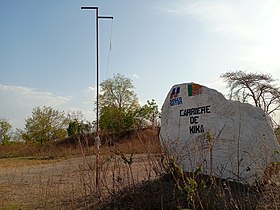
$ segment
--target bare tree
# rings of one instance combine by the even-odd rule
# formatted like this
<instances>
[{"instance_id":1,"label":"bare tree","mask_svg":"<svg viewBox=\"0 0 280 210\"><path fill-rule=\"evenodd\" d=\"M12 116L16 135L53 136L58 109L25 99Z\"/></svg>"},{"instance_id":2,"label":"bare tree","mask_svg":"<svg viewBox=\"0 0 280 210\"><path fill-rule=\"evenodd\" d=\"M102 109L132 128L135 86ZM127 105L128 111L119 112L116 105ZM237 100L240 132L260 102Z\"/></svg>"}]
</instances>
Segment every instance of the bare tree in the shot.
<instances>
[{"instance_id":1,"label":"bare tree","mask_svg":"<svg viewBox=\"0 0 280 210\"><path fill-rule=\"evenodd\" d=\"M280 89L273 82L275 81L270 74L256 73L247 73L243 71L236 71L234 72L228 72L221 75L221 76L228 85L230 89L230 93L229 95L230 99L234 100L238 100L238 101L251 103L260 108L269 115L272 115L275 111L280 110Z\"/></svg>"}]
</instances>

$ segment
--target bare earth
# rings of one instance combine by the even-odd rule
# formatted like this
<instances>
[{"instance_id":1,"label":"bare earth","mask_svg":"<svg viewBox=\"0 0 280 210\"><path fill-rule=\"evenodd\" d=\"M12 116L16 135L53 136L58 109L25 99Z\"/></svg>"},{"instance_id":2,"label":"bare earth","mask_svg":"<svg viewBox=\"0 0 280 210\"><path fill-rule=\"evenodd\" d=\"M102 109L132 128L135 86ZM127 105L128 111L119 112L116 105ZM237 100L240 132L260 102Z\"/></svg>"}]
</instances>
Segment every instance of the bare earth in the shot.
<instances>
[{"instance_id":1,"label":"bare earth","mask_svg":"<svg viewBox=\"0 0 280 210\"><path fill-rule=\"evenodd\" d=\"M95 161L95 156L87 156L83 157L73 158L56 161L48 161L45 163L30 164L33 160L20 161L27 163L14 166L11 164L5 165L8 159L0 161L0 209L86 209L85 199L89 197L97 197L96 192L95 178L96 172ZM129 156L123 157L114 155L100 156L99 172L100 176L99 182L101 195L105 196L114 191L130 185L134 185L145 180L154 179L162 170L159 156L152 155L134 155L131 160Z\"/></svg>"}]
</instances>

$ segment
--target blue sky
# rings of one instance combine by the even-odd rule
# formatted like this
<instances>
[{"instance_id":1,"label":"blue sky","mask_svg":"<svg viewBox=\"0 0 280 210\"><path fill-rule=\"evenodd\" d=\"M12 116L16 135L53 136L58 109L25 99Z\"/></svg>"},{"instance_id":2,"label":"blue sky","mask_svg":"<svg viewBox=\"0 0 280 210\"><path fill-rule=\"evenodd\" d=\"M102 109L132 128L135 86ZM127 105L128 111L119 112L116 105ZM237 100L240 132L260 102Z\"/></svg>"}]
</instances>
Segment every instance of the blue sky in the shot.
<instances>
[{"instance_id":1,"label":"blue sky","mask_svg":"<svg viewBox=\"0 0 280 210\"><path fill-rule=\"evenodd\" d=\"M33 108L37 106L49 106L61 110L81 110L87 120L93 120L95 116L93 102L95 96L96 84L95 65L95 11L81 11L80 6L99 6L99 15L106 15L113 16L114 20L99 20L100 76L101 81L110 78L116 73L120 73L132 79L135 86L135 91L142 104L149 100L154 99L161 106L169 90L174 84L186 82L195 82L216 89L226 95L225 83L219 78L221 74L231 70L242 70L269 73L277 80L280 76L280 61L279 57L280 45L280 0L274 0L177 0L171 1L163 0L147 1L124 0L114 1L104 0L100 1L82 0L0 0L0 118L7 118L15 128L23 128L25 119L30 116Z\"/></svg>"}]
</instances>

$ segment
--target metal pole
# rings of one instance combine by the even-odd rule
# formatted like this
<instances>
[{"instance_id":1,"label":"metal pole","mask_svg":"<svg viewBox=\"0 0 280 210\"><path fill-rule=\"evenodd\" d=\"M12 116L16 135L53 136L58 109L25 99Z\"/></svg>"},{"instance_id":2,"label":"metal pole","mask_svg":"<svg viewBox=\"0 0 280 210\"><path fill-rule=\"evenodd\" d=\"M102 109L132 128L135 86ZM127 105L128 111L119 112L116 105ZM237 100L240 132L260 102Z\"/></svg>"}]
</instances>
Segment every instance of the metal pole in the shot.
<instances>
[{"instance_id":1,"label":"metal pole","mask_svg":"<svg viewBox=\"0 0 280 210\"><path fill-rule=\"evenodd\" d=\"M100 193L99 180L99 160L100 146L99 127L99 41L98 34L99 36L98 29L99 29L98 24L98 7L96 10L96 62L97 76L96 80L97 84L97 93L96 98L97 102L96 109L96 135L97 133L96 142L96 149L97 147L96 156L96 187L97 193Z\"/></svg>"},{"instance_id":2,"label":"metal pole","mask_svg":"<svg viewBox=\"0 0 280 210\"><path fill-rule=\"evenodd\" d=\"M97 124L96 131L98 137L99 135L99 40L98 42L99 38L98 35L99 37L98 28L99 30L98 24L99 20L98 22L98 9L97 7L96 14L96 50L97 62L96 60L97 66L97 79L96 77L97 85L97 97L96 95L97 104L96 123Z\"/></svg>"},{"instance_id":3,"label":"metal pole","mask_svg":"<svg viewBox=\"0 0 280 210\"><path fill-rule=\"evenodd\" d=\"M96 135L95 141L97 149L96 154L96 187L97 193L100 193L99 182L99 176L100 178L99 171L99 161L100 149L101 141L100 143L99 128L99 30L99 25L98 27L99 18L106 19L113 19L113 17L105 16L99 16L98 13L98 7L94 6L95 7L89 6L84 6L86 7L81 7L81 9L92 9L96 10L96 72L97 76L96 80L97 84L97 88L96 101L97 101L96 108L96 131L97 137Z\"/></svg>"}]
</instances>

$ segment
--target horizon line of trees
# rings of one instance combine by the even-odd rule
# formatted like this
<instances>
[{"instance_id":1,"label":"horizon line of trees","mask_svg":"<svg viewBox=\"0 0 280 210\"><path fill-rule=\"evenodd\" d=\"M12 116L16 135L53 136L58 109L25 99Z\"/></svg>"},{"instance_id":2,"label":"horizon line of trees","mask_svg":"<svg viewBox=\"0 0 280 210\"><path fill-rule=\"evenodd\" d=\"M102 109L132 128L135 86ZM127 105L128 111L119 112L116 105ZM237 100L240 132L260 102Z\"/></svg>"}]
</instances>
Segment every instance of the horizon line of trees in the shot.
<instances>
[{"instance_id":1,"label":"horizon line of trees","mask_svg":"<svg viewBox=\"0 0 280 210\"><path fill-rule=\"evenodd\" d=\"M103 81L100 85L99 108L100 106L99 121L99 127L101 132L121 133L147 126L151 126L155 127L159 125L159 119L161 114L154 99L141 106L140 105L131 79L120 74L116 74L110 79ZM81 112L70 112L66 114L65 112L56 110L51 107L42 106L34 108L30 117L25 120L25 129L17 129L13 138L16 139L21 139L26 142L38 142L41 144L70 136L79 135L94 132L96 127L95 122L89 122L84 120ZM249 73L242 71L230 71L220 76L227 84L227 86L230 90L228 95L229 99L251 104L261 109L273 119L275 112L280 110L280 88L273 82L277 81L269 74L259 73ZM13 140L11 131L12 127L8 120L0 118L0 144L6 143ZM276 129L275 133L280 135L280 126L274 121Z\"/></svg>"},{"instance_id":2,"label":"horizon line of trees","mask_svg":"<svg viewBox=\"0 0 280 210\"><path fill-rule=\"evenodd\" d=\"M99 115L99 127L101 132L104 133L109 132L118 134L143 127L152 126L158 126L158 121L160 114L158 107L154 99L153 99L142 106L139 105L139 102L133 86L132 80L120 74L117 74L111 79L106 80L100 84L101 89L99 99L100 114ZM81 112L78 111L65 113L64 111L59 111L49 106L34 107L31 114L25 121L24 129L16 129L13 136L11 131L12 127L7 119L0 119L0 144L4 144L12 141L13 140L20 140L26 142L36 142L42 145L47 142L65 138L67 137L81 135L95 132L96 128L96 122L85 121Z\"/></svg>"}]
</instances>

